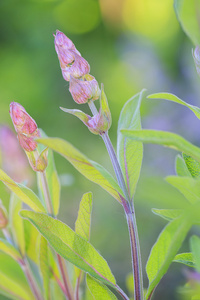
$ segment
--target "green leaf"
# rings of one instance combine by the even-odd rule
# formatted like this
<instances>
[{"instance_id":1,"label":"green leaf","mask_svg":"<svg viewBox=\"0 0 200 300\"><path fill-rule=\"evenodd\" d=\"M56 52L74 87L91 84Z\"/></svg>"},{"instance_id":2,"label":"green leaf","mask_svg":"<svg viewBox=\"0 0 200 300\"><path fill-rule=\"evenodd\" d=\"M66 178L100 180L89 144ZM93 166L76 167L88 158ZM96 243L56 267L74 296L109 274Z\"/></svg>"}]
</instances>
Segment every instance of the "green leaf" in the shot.
<instances>
[{"instance_id":1,"label":"green leaf","mask_svg":"<svg viewBox=\"0 0 200 300\"><path fill-rule=\"evenodd\" d=\"M92 296L92 299L97 300L103 299L110 300L117 300L116 296L108 289L105 285L91 277L91 276L87 274L86 278L87 286Z\"/></svg>"},{"instance_id":2,"label":"green leaf","mask_svg":"<svg viewBox=\"0 0 200 300\"><path fill-rule=\"evenodd\" d=\"M7 254L11 256L14 260L19 261L23 258L22 257L18 250L13 246L6 240L2 238L0 238L0 251L2 251Z\"/></svg>"},{"instance_id":3,"label":"green leaf","mask_svg":"<svg viewBox=\"0 0 200 300\"><path fill-rule=\"evenodd\" d=\"M92 193L90 192L84 194L81 200L79 208L78 215L75 225L75 230L76 234L77 234L87 241L89 241L90 237L91 218L92 206Z\"/></svg>"},{"instance_id":4,"label":"green leaf","mask_svg":"<svg viewBox=\"0 0 200 300\"><path fill-rule=\"evenodd\" d=\"M177 254L174 259L173 261L176 262L181 263L190 267L195 267L194 259L192 253L180 253L182 254Z\"/></svg>"},{"instance_id":5,"label":"green leaf","mask_svg":"<svg viewBox=\"0 0 200 300\"><path fill-rule=\"evenodd\" d=\"M40 234L38 231L29 221L25 220L24 221L24 231L26 250L26 255L36 264L40 263L39 262L39 256L40 238ZM34 244L34 248L33 246Z\"/></svg>"},{"instance_id":6,"label":"green leaf","mask_svg":"<svg viewBox=\"0 0 200 300\"><path fill-rule=\"evenodd\" d=\"M37 141L45 145L50 148L59 153L64 157L82 174L88 179L96 183L108 192L116 199L121 202L119 194L123 195L123 193L114 179L107 170L106 170L100 165L90 160L69 143L68 142L58 138L48 138L44 139L38 139Z\"/></svg>"},{"instance_id":7,"label":"green leaf","mask_svg":"<svg viewBox=\"0 0 200 300\"><path fill-rule=\"evenodd\" d=\"M200 238L198 236L194 235L190 238L190 246L193 256L195 264L196 269L199 273L200 271Z\"/></svg>"},{"instance_id":8,"label":"green leaf","mask_svg":"<svg viewBox=\"0 0 200 300\"><path fill-rule=\"evenodd\" d=\"M183 210L181 209L152 209L152 212L157 215L158 215L163 218L167 220L168 221L174 220L175 219L179 217L180 217L180 216L183 212Z\"/></svg>"},{"instance_id":9,"label":"green leaf","mask_svg":"<svg viewBox=\"0 0 200 300\"><path fill-rule=\"evenodd\" d=\"M140 107L144 90L143 90L126 102L122 110L119 118L118 127L117 153L117 155L123 172L130 198L132 198L135 192L136 186L140 173L141 166L142 162L143 152L143 147L142 143L132 140L128 139L121 133L121 129L141 129L140 111Z\"/></svg>"},{"instance_id":10,"label":"green leaf","mask_svg":"<svg viewBox=\"0 0 200 300\"><path fill-rule=\"evenodd\" d=\"M0 253L0 294L6 295L9 299L20 300L33 300L35 299L29 287L26 279L22 270L17 262L7 255L3 253Z\"/></svg>"},{"instance_id":11,"label":"green leaf","mask_svg":"<svg viewBox=\"0 0 200 300\"><path fill-rule=\"evenodd\" d=\"M192 178L186 177L172 176L168 176L166 179L166 181L172 185L180 191L190 203L194 204L199 201L200 201L200 180L199 180Z\"/></svg>"},{"instance_id":12,"label":"green leaf","mask_svg":"<svg viewBox=\"0 0 200 300\"><path fill-rule=\"evenodd\" d=\"M189 156L185 154L183 154L183 157L187 166L188 169L192 177L197 178L199 178L200 176L200 163L190 156Z\"/></svg>"},{"instance_id":13,"label":"green leaf","mask_svg":"<svg viewBox=\"0 0 200 300\"><path fill-rule=\"evenodd\" d=\"M178 19L184 31L192 41L195 45L200 44L200 28L199 21L200 9L200 5L199 1L193 0L175 0L174 5L175 11Z\"/></svg>"},{"instance_id":14,"label":"green leaf","mask_svg":"<svg viewBox=\"0 0 200 300\"><path fill-rule=\"evenodd\" d=\"M151 251L147 264L146 269L149 281L149 285L146 296L147 300L163 276L167 271L171 263L180 247L186 236L191 226L191 217L185 214L180 217L170 222L163 230L159 236Z\"/></svg>"},{"instance_id":15,"label":"green leaf","mask_svg":"<svg viewBox=\"0 0 200 300\"><path fill-rule=\"evenodd\" d=\"M79 208L78 215L75 225L75 233L87 241L89 241L90 237L91 220L92 204L92 193L90 192L85 194L84 194L81 200ZM81 274L81 272L79 269L75 268L76 275L78 278Z\"/></svg>"},{"instance_id":16,"label":"green leaf","mask_svg":"<svg viewBox=\"0 0 200 300\"><path fill-rule=\"evenodd\" d=\"M113 275L107 263L103 257L98 253L90 243L86 241L78 235L69 227L65 224L60 221L53 218L44 214L27 211L22 211L21 214L24 218L26 218L35 225L40 232L48 241L50 245L54 248L56 252L79 268L93 276L101 281L114 287L116 283Z\"/></svg>"},{"instance_id":17,"label":"green leaf","mask_svg":"<svg viewBox=\"0 0 200 300\"><path fill-rule=\"evenodd\" d=\"M176 172L178 176L187 177L191 177L191 175L188 169L184 159L179 155L177 155L176 158Z\"/></svg>"},{"instance_id":18,"label":"green leaf","mask_svg":"<svg viewBox=\"0 0 200 300\"><path fill-rule=\"evenodd\" d=\"M195 114L198 119L200 119L200 108L196 106L189 104L186 102L182 100L176 96L172 94L168 93L157 93L155 94L150 95L146 98L161 99L171 101L177 103L178 103L187 107ZM194 0L189 0L192 1Z\"/></svg>"},{"instance_id":19,"label":"green leaf","mask_svg":"<svg viewBox=\"0 0 200 300\"><path fill-rule=\"evenodd\" d=\"M20 217L19 213L22 208L22 201L13 193L12 193L9 206L9 222L12 233L12 235L14 242L16 246L20 251L23 257L25 254L25 245L24 228L23 219Z\"/></svg>"},{"instance_id":20,"label":"green leaf","mask_svg":"<svg viewBox=\"0 0 200 300\"><path fill-rule=\"evenodd\" d=\"M40 267L40 271L42 276L43 282L44 296L46 300L49 300L50 292L50 275L49 262L48 257L49 259L48 248L48 243L46 239L42 236L41 235L40 246L40 253L39 257Z\"/></svg>"},{"instance_id":21,"label":"green leaf","mask_svg":"<svg viewBox=\"0 0 200 300\"><path fill-rule=\"evenodd\" d=\"M45 212L45 210L39 199L34 192L22 184L16 183L5 173L0 169L0 180L15 194L25 203L31 208L36 211L41 212Z\"/></svg>"},{"instance_id":22,"label":"green leaf","mask_svg":"<svg viewBox=\"0 0 200 300\"><path fill-rule=\"evenodd\" d=\"M122 133L126 136L134 140L143 142L144 143L160 144L184 153L191 156L197 160L199 163L200 161L200 148L197 147L186 140L180 136L176 134L169 132L153 130L121 130Z\"/></svg>"}]
</instances>

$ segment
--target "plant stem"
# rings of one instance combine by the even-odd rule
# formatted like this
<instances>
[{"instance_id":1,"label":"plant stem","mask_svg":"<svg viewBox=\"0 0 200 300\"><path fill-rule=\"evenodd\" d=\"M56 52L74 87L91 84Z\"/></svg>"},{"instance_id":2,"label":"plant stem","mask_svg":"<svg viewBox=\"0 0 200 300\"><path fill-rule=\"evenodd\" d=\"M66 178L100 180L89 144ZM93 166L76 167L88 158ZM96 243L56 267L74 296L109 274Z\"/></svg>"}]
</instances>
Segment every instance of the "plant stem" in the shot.
<instances>
[{"instance_id":1,"label":"plant stem","mask_svg":"<svg viewBox=\"0 0 200 300\"><path fill-rule=\"evenodd\" d=\"M66 267L65 262L65 260L57 253L56 253L60 270L60 271L63 281L65 289L65 295L68 300L73 300L73 294ZM54 215L52 203L49 189L47 181L46 172L41 172L42 183L43 187L44 195L48 213L54 217L55 218L56 216Z\"/></svg>"},{"instance_id":2,"label":"plant stem","mask_svg":"<svg viewBox=\"0 0 200 300\"><path fill-rule=\"evenodd\" d=\"M130 198L121 168L120 166L114 149L107 131L105 133L101 135L106 147L112 163L113 167L118 183L124 194L125 199L120 195L125 213L127 221L129 232L131 249L132 265L133 270L134 288L134 300L144 300L143 293L143 285L142 268L140 250L140 246L139 241L136 221L135 217L133 204ZM96 108L94 103L92 101L88 102L91 111L94 115L98 112Z\"/></svg>"},{"instance_id":3,"label":"plant stem","mask_svg":"<svg viewBox=\"0 0 200 300\"><path fill-rule=\"evenodd\" d=\"M57 257L59 265L63 280L65 288L65 296L66 296L68 300L72 300L74 299L72 295L73 295L73 293L71 289L71 286L69 281L69 277L66 269L65 261L57 252Z\"/></svg>"},{"instance_id":4,"label":"plant stem","mask_svg":"<svg viewBox=\"0 0 200 300\"><path fill-rule=\"evenodd\" d=\"M30 267L26 258L22 258L24 259L20 259L20 261L18 261L19 264L25 274L27 280L34 295L36 299L37 300L43 300L43 298L41 294L41 292L39 288L31 271ZM2 230L4 235L6 239L10 244L14 246L14 244L10 233L7 227Z\"/></svg>"},{"instance_id":5,"label":"plant stem","mask_svg":"<svg viewBox=\"0 0 200 300\"><path fill-rule=\"evenodd\" d=\"M129 300L129 298L124 292L118 285L116 285L117 291L121 296L124 300Z\"/></svg>"},{"instance_id":6,"label":"plant stem","mask_svg":"<svg viewBox=\"0 0 200 300\"><path fill-rule=\"evenodd\" d=\"M134 284L134 299L138 300L142 300L143 298L143 287L142 268L139 241L137 227L134 211L127 214L125 210L126 215L129 232L131 249L132 263L133 272Z\"/></svg>"},{"instance_id":7,"label":"plant stem","mask_svg":"<svg viewBox=\"0 0 200 300\"><path fill-rule=\"evenodd\" d=\"M40 172L41 178L43 189L45 201L48 213L52 216L54 216L54 214L51 198L48 186L48 184L45 170L44 172Z\"/></svg>"},{"instance_id":8,"label":"plant stem","mask_svg":"<svg viewBox=\"0 0 200 300\"><path fill-rule=\"evenodd\" d=\"M111 159L113 166L119 185L123 191L126 198L126 201L122 201L127 221L129 232L131 250L132 264L133 271L134 287L134 299L137 300L142 300L143 298L143 287L142 268L140 250L140 246L139 241L136 221L134 212L134 208L130 206L130 200L122 172L118 161L113 147L107 132L102 137L103 139Z\"/></svg>"},{"instance_id":9,"label":"plant stem","mask_svg":"<svg viewBox=\"0 0 200 300\"><path fill-rule=\"evenodd\" d=\"M36 300L43 300L43 298L39 289L33 275L29 265L26 259L23 259L20 263L20 265L25 274L30 286L32 291L34 295Z\"/></svg>"},{"instance_id":10,"label":"plant stem","mask_svg":"<svg viewBox=\"0 0 200 300\"><path fill-rule=\"evenodd\" d=\"M79 300L79 290L81 278L81 274L80 274L77 279L76 283L75 294L75 300Z\"/></svg>"}]
</instances>

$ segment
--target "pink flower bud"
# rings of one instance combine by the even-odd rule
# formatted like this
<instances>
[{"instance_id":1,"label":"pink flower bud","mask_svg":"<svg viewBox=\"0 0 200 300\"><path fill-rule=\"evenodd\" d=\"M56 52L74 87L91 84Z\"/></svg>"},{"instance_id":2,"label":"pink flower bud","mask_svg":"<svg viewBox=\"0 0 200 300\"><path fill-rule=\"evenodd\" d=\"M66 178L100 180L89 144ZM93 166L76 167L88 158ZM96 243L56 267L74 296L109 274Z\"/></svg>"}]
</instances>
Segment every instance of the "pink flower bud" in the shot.
<instances>
[{"instance_id":1,"label":"pink flower bud","mask_svg":"<svg viewBox=\"0 0 200 300\"><path fill-rule=\"evenodd\" d=\"M0 149L2 160L2 167L11 178L18 182L21 182L28 178L29 183L33 181L32 174L30 174L30 171L28 163L24 152L20 146L16 136L7 126L0 126Z\"/></svg>"},{"instance_id":2,"label":"pink flower bud","mask_svg":"<svg viewBox=\"0 0 200 300\"><path fill-rule=\"evenodd\" d=\"M31 151L35 150L37 146L37 142L33 141L35 137L40 137L40 134L36 123L30 116L26 111L20 104L16 102L12 102L10 105L10 113L15 129L18 134L18 136L19 142L22 148L27 151Z\"/></svg>"},{"instance_id":3,"label":"pink flower bud","mask_svg":"<svg viewBox=\"0 0 200 300\"><path fill-rule=\"evenodd\" d=\"M90 67L87 61L82 57L80 53L75 47L72 41L68 38L61 32L57 30L56 33L54 43L55 41L55 47L60 63L61 71L62 69L62 74L65 80L68 81L70 80L70 75L71 75L76 78L78 78L84 75L89 73L90 69Z\"/></svg>"},{"instance_id":4,"label":"pink flower bud","mask_svg":"<svg viewBox=\"0 0 200 300\"><path fill-rule=\"evenodd\" d=\"M100 94L100 90L97 82L95 78L89 74L86 75L81 78L83 79L77 79L72 76L70 76L70 80L69 91L70 91L75 102L79 104L87 103L90 100L95 100L99 98Z\"/></svg>"},{"instance_id":5,"label":"pink flower bud","mask_svg":"<svg viewBox=\"0 0 200 300\"><path fill-rule=\"evenodd\" d=\"M3 205L1 199L0 202L0 229L3 229L7 227L8 222L7 213L5 207Z\"/></svg>"}]
</instances>

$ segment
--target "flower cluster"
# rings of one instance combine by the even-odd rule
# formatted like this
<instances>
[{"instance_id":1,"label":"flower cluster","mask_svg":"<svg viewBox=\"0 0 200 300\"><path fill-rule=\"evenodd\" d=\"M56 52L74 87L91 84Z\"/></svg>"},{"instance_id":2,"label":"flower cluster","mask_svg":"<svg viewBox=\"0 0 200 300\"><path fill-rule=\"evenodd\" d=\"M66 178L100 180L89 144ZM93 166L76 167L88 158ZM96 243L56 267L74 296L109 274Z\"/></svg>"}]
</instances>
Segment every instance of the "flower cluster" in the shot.
<instances>
[{"instance_id":1,"label":"flower cluster","mask_svg":"<svg viewBox=\"0 0 200 300\"><path fill-rule=\"evenodd\" d=\"M35 121L26 111L23 106L16 102L11 102L10 107L10 115L15 129L17 133L18 139L21 146L24 149L29 160L30 164L34 171L37 171L42 172L46 169L47 165L47 149L45 149L39 154L37 149L38 145L35 139L40 137L40 132Z\"/></svg>"},{"instance_id":2,"label":"flower cluster","mask_svg":"<svg viewBox=\"0 0 200 300\"><path fill-rule=\"evenodd\" d=\"M69 81L69 90L73 98L76 103L81 104L88 103L91 109L93 101L100 98L100 108L99 113L95 111L93 117L90 116L79 110L72 110L61 108L64 111L72 114L78 117L88 128L92 133L101 135L109 129L111 125L111 116L106 97L103 88L100 90L98 84L96 80L93 76L89 74L90 70L90 67L87 61L82 57L80 53L76 48L72 41L61 32L57 30L55 37L55 47L60 63L61 70L64 78L67 81Z\"/></svg>"},{"instance_id":3,"label":"flower cluster","mask_svg":"<svg viewBox=\"0 0 200 300\"><path fill-rule=\"evenodd\" d=\"M57 30L55 37L55 47L58 57L63 77L67 82L68 80L70 85L69 89L71 93L74 100L79 104L87 103L89 101L98 99L100 94L100 90L97 82L95 78L89 74L90 70L90 67L87 61L82 57L80 53L76 48L72 41L61 32Z\"/></svg>"}]
</instances>

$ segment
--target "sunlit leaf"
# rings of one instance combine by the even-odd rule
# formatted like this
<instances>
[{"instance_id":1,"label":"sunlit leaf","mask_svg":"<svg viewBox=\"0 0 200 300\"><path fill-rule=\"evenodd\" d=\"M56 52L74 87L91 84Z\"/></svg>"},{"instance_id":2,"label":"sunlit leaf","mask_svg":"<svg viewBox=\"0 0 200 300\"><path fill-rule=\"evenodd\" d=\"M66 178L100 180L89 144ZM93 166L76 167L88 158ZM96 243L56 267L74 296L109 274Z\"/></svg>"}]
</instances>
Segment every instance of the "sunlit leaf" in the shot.
<instances>
[{"instance_id":1,"label":"sunlit leaf","mask_svg":"<svg viewBox=\"0 0 200 300\"><path fill-rule=\"evenodd\" d=\"M181 263L190 267L195 267L194 259L192 253L180 253L182 254L177 254L174 259L173 261L176 262Z\"/></svg>"},{"instance_id":2,"label":"sunlit leaf","mask_svg":"<svg viewBox=\"0 0 200 300\"><path fill-rule=\"evenodd\" d=\"M200 119L200 108L196 106L189 104L186 102L182 100L176 96L172 94L168 93L158 93L150 95L146 98L160 99L167 100L178 103L187 107L195 114L198 119ZM192 1L194 0L190 0Z\"/></svg>"},{"instance_id":3,"label":"sunlit leaf","mask_svg":"<svg viewBox=\"0 0 200 300\"><path fill-rule=\"evenodd\" d=\"M119 118L118 127L117 153L117 154L124 176L130 197L133 197L138 179L139 178L142 161L143 153L143 147L142 143L129 139L128 139L121 133L121 129L141 129L140 108L142 97L144 90L138 94L131 98L130 100L126 102L122 110Z\"/></svg>"},{"instance_id":4,"label":"sunlit leaf","mask_svg":"<svg viewBox=\"0 0 200 300\"><path fill-rule=\"evenodd\" d=\"M152 212L167 220L168 221L170 221L179 217L180 217L180 216L183 212L183 210L179 209L152 209Z\"/></svg>"},{"instance_id":5,"label":"sunlit leaf","mask_svg":"<svg viewBox=\"0 0 200 300\"><path fill-rule=\"evenodd\" d=\"M190 238L190 246L192 253L195 264L195 266L198 272L200 272L200 238L198 236L194 235Z\"/></svg>"},{"instance_id":6,"label":"sunlit leaf","mask_svg":"<svg viewBox=\"0 0 200 300\"><path fill-rule=\"evenodd\" d=\"M0 253L0 294L4 294L4 295L8 296L9 299L20 300L33 300L35 299L28 285L28 283L26 279L22 270L17 262L7 255L3 253Z\"/></svg>"},{"instance_id":7,"label":"sunlit leaf","mask_svg":"<svg viewBox=\"0 0 200 300\"><path fill-rule=\"evenodd\" d=\"M48 163L47 167L45 171L46 176L49 190L55 216L57 215L59 211L60 201L60 184L55 164L53 155L52 150L49 149L47 159L48 157ZM43 198L44 204L45 202L43 190L42 182L41 177L41 173L39 172L37 172L38 182L39 189L41 194ZM40 128L40 131L42 138L47 138L47 136ZM43 149L43 146L39 144L38 146L40 150L40 153Z\"/></svg>"},{"instance_id":8,"label":"sunlit leaf","mask_svg":"<svg viewBox=\"0 0 200 300\"><path fill-rule=\"evenodd\" d=\"M178 19L184 31L189 37L195 45L200 44L200 28L199 21L200 9L200 5L199 1L193 0L175 0L174 3L175 11Z\"/></svg>"},{"instance_id":9,"label":"sunlit leaf","mask_svg":"<svg viewBox=\"0 0 200 300\"><path fill-rule=\"evenodd\" d=\"M91 218L92 206L92 193L90 192L85 194L84 194L81 200L79 208L78 215L75 226L75 230L76 234L77 234L87 241L89 241L90 235Z\"/></svg>"},{"instance_id":10,"label":"sunlit leaf","mask_svg":"<svg viewBox=\"0 0 200 300\"><path fill-rule=\"evenodd\" d=\"M182 215L182 216L170 222L163 230L159 236L151 251L147 264L146 269L149 281L149 285L146 296L146 300L150 296L153 291L163 276L167 271L171 263L180 247L188 232L191 226L191 217L186 215Z\"/></svg>"},{"instance_id":11,"label":"sunlit leaf","mask_svg":"<svg viewBox=\"0 0 200 300\"><path fill-rule=\"evenodd\" d=\"M169 132L153 130L122 130L121 132L126 136L137 141L141 141L144 143L158 144L163 145L176 150L179 151L183 152L188 155L192 156L194 158L199 162L200 162L200 148L197 147L186 140L180 136L176 134Z\"/></svg>"},{"instance_id":12,"label":"sunlit leaf","mask_svg":"<svg viewBox=\"0 0 200 300\"><path fill-rule=\"evenodd\" d=\"M22 211L21 214L22 216L32 222L41 233L48 241L51 246L64 258L72 263L79 268L93 276L101 281L114 287L116 283L113 275L107 263L104 259L94 248L90 243L86 241L78 235L69 227L65 224L60 221L53 218L44 214L27 211Z\"/></svg>"},{"instance_id":13,"label":"sunlit leaf","mask_svg":"<svg viewBox=\"0 0 200 300\"><path fill-rule=\"evenodd\" d=\"M77 234L87 241L89 241L90 237L91 218L92 206L92 193L89 192L89 193L84 194L81 200L79 208L78 215L75 225L75 233ZM81 273L81 272L79 269L75 268L76 272L76 276L79 277Z\"/></svg>"},{"instance_id":14,"label":"sunlit leaf","mask_svg":"<svg viewBox=\"0 0 200 300\"><path fill-rule=\"evenodd\" d=\"M41 235L40 246L40 252L39 257L40 267L40 271L42 276L43 282L44 295L46 300L50 299L49 298L50 290L50 274L49 263L48 244L47 240L42 236Z\"/></svg>"},{"instance_id":15,"label":"sunlit leaf","mask_svg":"<svg viewBox=\"0 0 200 300\"><path fill-rule=\"evenodd\" d=\"M23 258L22 257L18 250L13 246L6 240L2 238L0 238L0 251L2 251L7 254L11 256L11 257L17 261L19 261Z\"/></svg>"},{"instance_id":16,"label":"sunlit leaf","mask_svg":"<svg viewBox=\"0 0 200 300\"><path fill-rule=\"evenodd\" d=\"M19 213L22 208L22 201L13 193L12 193L9 206L9 222L12 233L12 236L15 244L20 251L23 256L25 253L25 246L24 227L23 220Z\"/></svg>"},{"instance_id":17,"label":"sunlit leaf","mask_svg":"<svg viewBox=\"0 0 200 300\"><path fill-rule=\"evenodd\" d=\"M40 234L33 224L26 220L24 220L24 231L26 250L26 255L33 261L37 264L39 263L39 256L40 238ZM34 244L34 248L33 246Z\"/></svg>"},{"instance_id":18,"label":"sunlit leaf","mask_svg":"<svg viewBox=\"0 0 200 300\"><path fill-rule=\"evenodd\" d=\"M82 174L88 179L98 184L108 192L116 199L120 202L119 194L123 195L123 193L114 179L107 170L97 163L90 160L69 143L68 142L58 138L47 138L45 139L38 139L38 143L39 142L59 153L63 156Z\"/></svg>"},{"instance_id":19,"label":"sunlit leaf","mask_svg":"<svg viewBox=\"0 0 200 300\"><path fill-rule=\"evenodd\" d=\"M189 156L185 154L183 154L183 157L187 166L188 169L192 177L197 178L199 178L200 176L200 163L190 156Z\"/></svg>"},{"instance_id":20,"label":"sunlit leaf","mask_svg":"<svg viewBox=\"0 0 200 300\"><path fill-rule=\"evenodd\" d=\"M92 299L97 300L103 299L110 300L117 300L116 296L108 289L105 285L91 277L91 276L87 274L86 278L87 286L92 296Z\"/></svg>"},{"instance_id":21,"label":"sunlit leaf","mask_svg":"<svg viewBox=\"0 0 200 300\"><path fill-rule=\"evenodd\" d=\"M185 197L189 202L193 204L199 201L200 201L200 180L199 180L192 178L186 177L172 176L168 176L166 179L166 181L172 185L180 191Z\"/></svg>"},{"instance_id":22,"label":"sunlit leaf","mask_svg":"<svg viewBox=\"0 0 200 300\"><path fill-rule=\"evenodd\" d=\"M191 175L183 158L184 157L182 157L179 155L177 155L176 158L176 172L178 176L189 177L191 177Z\"/></svg>"},{"instance_id":23,"label":"sunlit leaf","mask_svg":"<svg viewBox=\"0 0 200 300\"><path fill-rule=\"evenodd\" d=\"M16 183L5 173L0 169L0 180L15 194L25 203L31 208L36 211L41 212L45 212L45 210L39 199L34 192L22 184Z\"/></svg>"}]
</instances>

